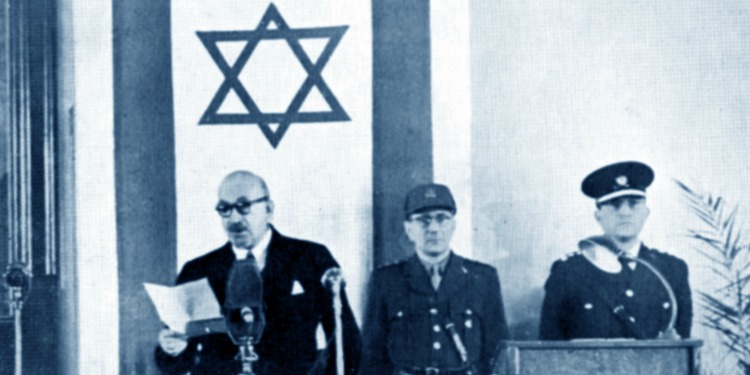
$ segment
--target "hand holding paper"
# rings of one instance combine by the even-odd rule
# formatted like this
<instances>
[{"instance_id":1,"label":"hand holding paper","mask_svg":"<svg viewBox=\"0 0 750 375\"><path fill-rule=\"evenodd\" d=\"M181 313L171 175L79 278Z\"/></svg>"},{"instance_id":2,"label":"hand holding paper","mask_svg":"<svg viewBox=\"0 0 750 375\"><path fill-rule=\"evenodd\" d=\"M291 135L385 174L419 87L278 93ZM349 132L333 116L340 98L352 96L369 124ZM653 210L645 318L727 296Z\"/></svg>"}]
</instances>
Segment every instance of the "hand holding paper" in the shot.
<instances>
[{"instance_id":1,"label":"hand holding paper","mask_svg":"<svg viewBox=\"0 0 750 375\"><path fill-rule=\"evenodd\" d=\"M205 321L223 319L218 302L206 278L175 286L167 286L148 283L143 284L161 319L171 330L183 334L190 334L188 327L189 323L197 321Z\"/></svg>"}]
</instances>

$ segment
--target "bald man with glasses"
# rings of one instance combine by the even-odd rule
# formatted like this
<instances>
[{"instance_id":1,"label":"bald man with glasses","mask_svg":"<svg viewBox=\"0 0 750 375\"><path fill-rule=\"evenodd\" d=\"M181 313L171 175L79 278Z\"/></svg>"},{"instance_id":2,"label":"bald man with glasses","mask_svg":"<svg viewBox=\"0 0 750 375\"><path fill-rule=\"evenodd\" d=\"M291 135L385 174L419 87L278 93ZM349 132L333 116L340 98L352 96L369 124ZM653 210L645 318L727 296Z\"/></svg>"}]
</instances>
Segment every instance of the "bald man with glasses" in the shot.
<instances>
[{"instance_id":1,"label":"bald man with glasses","mask_svg":"<svg viewBox=\"0 0 750 375\"><path fill-rule=\"evenodd\" d=\"M260 357L253 370L260 375L277 374L336 374L332 293L321 282L324 272L340 266L325 246L311 242L285 237L271 225L275 206L265 182L259 176L247 171L237 171L228 175L220 185L216 209L229 240L225 245L185 264L177 278L176 285L207 278L219 304L223 307L227 294L227 284L233 265L241 260L250 260L256 265L262 279L265 327L255 349ZM242 370L238 355L238 348L226 333L215 333L189 338L165 328L159 334L155 356L158 367L167 374L238 374ZM341 291L345 374L356 374L361 356L361 338L344 290Z\"/></svg>"},{"instance_id":2,"label":"bald man with glasses","mask_svg":"<svg viewBox=\"0 0 750 375\"><path fill-rule=\"evenodd\" d=\"M459 256L451 250L450 244L455 228L456 207L452 194L446 186L438 184L426 184L415 187L407 195L405 205L404 227L407 235L414 245L416 253L407 259L375 270L372 274L363 331L364 355L361 373L365 375L429 375L442 374L467 375L490 374L490 363L500 341L509 338L497 271L491 266Z\"/></svg>"}]
</instances>

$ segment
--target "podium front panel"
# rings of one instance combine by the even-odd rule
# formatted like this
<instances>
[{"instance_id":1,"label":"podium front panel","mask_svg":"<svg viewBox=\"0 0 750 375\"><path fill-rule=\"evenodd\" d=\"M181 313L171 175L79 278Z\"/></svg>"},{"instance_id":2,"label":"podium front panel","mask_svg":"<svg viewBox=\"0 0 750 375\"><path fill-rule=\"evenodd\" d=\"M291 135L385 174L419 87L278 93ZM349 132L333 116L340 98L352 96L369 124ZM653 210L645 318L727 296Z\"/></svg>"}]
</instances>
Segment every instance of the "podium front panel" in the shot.
<instances>
[{"instance_id":1,"label":"podium front panel","mask_svg":"<svg viewBox=\"0 0 750 375\"><path fill-rule=\"evenodd\" d=\"M512 375L539 375L543 374L572 375L606 374L611 375L628 374L699 375L699 347L703 344L697 340L665 341L618 341L596 340L580 342L507 342L498 354L493 374Z\"/></svg>"}]
</instances>

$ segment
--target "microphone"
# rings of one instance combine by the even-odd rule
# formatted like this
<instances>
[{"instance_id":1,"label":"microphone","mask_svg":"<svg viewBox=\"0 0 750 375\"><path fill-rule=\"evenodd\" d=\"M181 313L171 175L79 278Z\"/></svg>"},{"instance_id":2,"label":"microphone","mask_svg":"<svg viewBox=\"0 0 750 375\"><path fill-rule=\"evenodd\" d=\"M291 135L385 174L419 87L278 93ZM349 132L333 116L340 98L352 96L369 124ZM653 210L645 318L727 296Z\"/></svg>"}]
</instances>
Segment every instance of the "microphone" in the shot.
<instances>
[{"instance_id":1,"label":"microphone","mask_svg":"<svg viewBox=\"0 0 750 375\"><path fill-rule=\"evenodd\" d=\"M610 251L618 258L622 258L627 260L636 262L643 265L647 268L660 280L668 295L671 307L671 314L670 319L664 331L659 332L657 339L662 339L675 340L681 338L674 328L676 323L678 306L674 292L669 283L657 268L645 260L630 256L624 251L618 248L614 241L608 237L604 236L592 236L578 242L579 247L582 251L592 246L599 246ZM616 315L625 308L621 306L616 306L615 311Z\"/></svg>"},{"instance_id":2,"label":"microphone","mask_svg":"<svg viewBox=\"0 0 750 375\"><path fill-rule=\"evenodd\" d=\"M333 288L338 287L343 287L345 283L341 269L336 267L334 267L325 271L321 279L321 282L326 289L333 291Z\"/></svg>"},{"instance_id":3,"label":"microphone","mask_svg":"<svg viewBox=\"0 0 750 375\"><path fill-rule=\"evenodd\" d=\"M248 342L258 343L265 325L262 279L256 263L253 258L237 260L230 271L226 289L226 296L223 308L223 312L228 333L233 342L238 345L244 344Z\"/></svg>"}]
</instances>

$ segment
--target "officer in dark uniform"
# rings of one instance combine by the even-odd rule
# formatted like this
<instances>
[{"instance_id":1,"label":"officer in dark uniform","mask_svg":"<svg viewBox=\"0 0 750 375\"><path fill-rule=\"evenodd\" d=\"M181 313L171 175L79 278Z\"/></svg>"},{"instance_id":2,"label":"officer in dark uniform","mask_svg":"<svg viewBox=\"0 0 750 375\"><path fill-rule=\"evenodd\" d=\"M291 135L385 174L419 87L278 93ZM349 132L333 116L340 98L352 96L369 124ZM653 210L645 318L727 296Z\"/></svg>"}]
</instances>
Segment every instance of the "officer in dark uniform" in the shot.
<instances>
[{"instance_id":1,"label":"officer in dark uniform","mask_svg":"<svg viewBox=\"0 0 750 375\"><path fill-rule=\"evenodd\" d=\"M647 165L637 162L621 162L598 169L585 178L582 184L583 193L596 200L595 217L616 252L621 252L620 258L609 252L612 261L608 267L604 254L597 259L581 251L553 264L545 286L545 296L541 313L540 340L562 340L580 338L625 338L648 339L663 335L671 317L673 308L667 290L655 274L645 265L627 258L635 258L646 261L662 274L674 292L677 304L676 332L683 338L690 337L692 317L692 303L686 263L677 257L646 247L638 236L649 214L645 191L654 179L653 170Z\"/></svg>"},{"instance_id":2,"label":"officer in dark uniform","mask_svg":"<svg viewBox=\"0 0 750 375\"><path fill-rule=\"evenodd\" d=\"M367 308L363 330L364 357L361 373L365 375L489 374L491 359L500 341L509 338L497 271L491 266L459 256L450 250L450 241L455 228L454 216L456 212L455 201L445 185L425 184L412 189L406 197L404 226L409 239L415 244L416 254L400 262L377 269L371 277Z\"/></svg>"}]
</instances>

